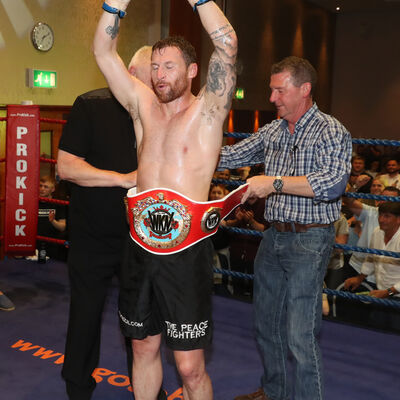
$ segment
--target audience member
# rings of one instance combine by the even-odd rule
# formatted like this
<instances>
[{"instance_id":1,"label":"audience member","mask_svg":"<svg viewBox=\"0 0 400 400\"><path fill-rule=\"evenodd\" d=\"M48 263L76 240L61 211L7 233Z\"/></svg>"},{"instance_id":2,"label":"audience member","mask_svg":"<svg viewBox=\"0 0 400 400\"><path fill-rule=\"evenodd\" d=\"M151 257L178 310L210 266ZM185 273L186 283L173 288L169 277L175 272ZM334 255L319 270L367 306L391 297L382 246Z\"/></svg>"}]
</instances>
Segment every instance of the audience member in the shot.
<instances>
[{"instance_id":1,"label":"audience member","mask_svg":"<svg viewBox=\"0 0 400 400\"><path fill-rule=\"evenodd\" d=\"M390 159L385 163L385 167L386 173L384 174L379 175L379 179L383 182L384 186L392 186L396 187L400 189L400 175L399 171L400 167L399 162L395 159Z\"/></svg>"},{"instance_id":2,"label":"audience member","mask_svg":"<svg viewBox=\"0 0 400 400\"><path fill-rule=\"evenodd\" d=\"M230 180L231 176L230 171L229 169L224 169L220 171L216 171L214 175L215 179L228 180Z\"/></svg>"},{"instance_id":3,"label":"audience member","mask_svg":"<svg viewBox=\"0 0 400 400\"><path fill-rule=\"evenodd\" d=\"M362 175L365 179L363 185L358 187L356 191L362 193L369 193L372 180L372 176L365 172L365 159L361 156L357 155L352 157L351 163L352 167L350 176L349 180L349 184L353 186L356 182L357 178Z\"/></svg>"},{"instance_id":4,"label":"audience member","mask_svg":"<svg viewBox=\"0 0 400 400\"><path fill-rule=\"evenodd\" d=\"M39 201L38 220L37 234L40 236L49 237L57 239L65 238L61 233L65 232L66 228L66 210L64 205L61 205L44 201ZM43 176L40 178L39 191L39 196L48 199L52 199L56 186L55 179L50 176ZM60 259L64 253L62 250L62 245L44 241L37 241L36 244L38 251L45 249L46 255L51 258Z\"/></svg>"},{"instance_id":5,"label":"audience member","mask_svg":"<svg viewBox=\"0 0 400 400\"><path fill-rule=\"evenodd\" d=\"M375 161L380 161L382 157L383 153L381 146L367 144L358 144L356 148L356 154L361 156L364 158L366 166L371 169L371 164Z\"/></svg>"},{"instance_id":6,"label":"audience member","mask_svg":"<svg viewBox=\"0 0 400 400\"><path fill-rule=\"evenodd\" d=\"M341 213L339 219L334 222L335 234L335 244L347 244L349 235L349 228L348 223L343 213ZM328 282L330 278L330 272L338 270L344 267L344 257L343 250L337 248L333 248L332 252L327 269L327 273L325 279L326 282ZM324 293L323 295L322 312L325 316L329 314L330 308L327 295ZM329 287L331 285L326 285Z\"/></svg>"},{"instance_id":7,"label":"audience member","mask_svg":"<svg viewBox=\"0 0 400 400\"><path fill-rule=\"evenodd\" d=\"M370 193L370 194L377 195L381 195L385 187L379 176L378 177L373 179L371 184ZM375 199L360 199L361 202L365 204L373 206L377 206L377 200Z\"/></svg>"},{"instance_id":8,"label":"audience member","mask_svg":"<svg viewBox=\"0 0 400 400\"><path fill-rule=\"evenodd\" d=\"M235 234L231 236L230 245L230 264L232 270L248 274L254 274L254 261L259 245L261 241L261 237L248 234ZM266 229L268 225L264 218L265 206L265 199L259 198L249 198L246 203L236 208L233 213L233 218L227 218L225 222L225 226L254 230L262 232ZM234 294L241 296L252 296L253 290L253 281L251 280L233 277L232 280Z\"/></svg>"},{"instance_id":9,"label":"audience member","mask_svg":"<svg viewBox=\"0 0 400 400\"><path fill-rule=\"evenodd\" d=\"M379 298L390 298L400 300L400 259L392 257L372 254L368 254L363 263L359 275L346 279L344 286L346 289L355 290L369 275L374 274L376 278L376 290L372 290L369 295ZM379 225L374 229L368 246L371 248L396 252L400 252L400 203L390 202L384 202L378 206L379 217L378 215ZM378 328L385 328L400 330L400 315L398 309L382 308L379 306L374 306L371 315L371 322Z\"/></svg>"},{"instance_id":10,"label":"audience member","mask_svg":"<svg viewBox=\"0 0 400 400\"><path fill-rule=\"evenodd\" d=\"M378 225L378 211L377 207L367 205L362 203L360 200L352 198L345 197L344 201L362 224L362 229L357 245L359 247L368 247L372 233ZM349 261L350 266L352 267L353 271L349 271L350 275L353 275L360 272L362 264L366 257L366 253L354 252ZM400 196L400 190L394 187L387 187L383 190L382 195L389 196ZM367 281L375 282L374 276L370 275ZM382 201L376 201L377 206L382 203Z\"/></svg>"},{"instance_id":11,"label":"audience member","mask_svg":"<svg viewBox=\"0 0 400 400\"><path fill-rule=\"evenodd\" d=\"M233 174L231 174L231 179L243 181L247 181L246 180L249 176L251 168L250 166L246 166L244 167L240 167L235 169Z\"/></svg>"},{"instance_id":12,"label":"audience member","mask_svg":"<svg viewBox=\"0 0 400 400\"><path fill-rule=\"evenodd\" d=\"M219 228L215 234L210 237L214 248L214 264L217 268L224 269L229 269L230 266L229 255L230 233L223 229ZM214 273L214 293L225 295L232 294L231 278L226 275ZM209 200L219 200L226 196L229 192L225 185L221 184L213 184L210 189ZM222 220L220 224L222 226L226 226L226 220Z\"/></svg>"},{"instance_id":13,"label":"audience member","mask_svg":"<svg viewBox=\"0 0 400 400\"><path fill-rule=\"evenodd\" d=\"M381 169L381 163L379 159L375 160L373 160L369 163L366 171L365 172L369 175L370 175L374 178L380 173Z\"/></svg>"}]
</instances>

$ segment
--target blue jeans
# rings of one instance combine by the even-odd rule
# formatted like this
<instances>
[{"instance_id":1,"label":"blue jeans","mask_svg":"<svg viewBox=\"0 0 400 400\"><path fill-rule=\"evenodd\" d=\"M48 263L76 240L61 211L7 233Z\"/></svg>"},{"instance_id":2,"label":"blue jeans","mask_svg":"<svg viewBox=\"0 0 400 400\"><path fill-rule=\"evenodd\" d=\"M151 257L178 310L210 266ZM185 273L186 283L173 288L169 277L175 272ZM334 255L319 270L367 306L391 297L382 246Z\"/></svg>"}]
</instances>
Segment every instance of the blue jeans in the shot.
<instances>
[{"instance_id":1,"label":"blue jeans","mask_svg":"<svg viewBox=\"0 0 400 400\"><path fill-rule=\"evenodd\" d=\"M262 386L267 396L274 400L289 400L289 388L286 368L288 348L293 356L295 369L294 396L290 397L299 400L321 400L323 396L322 369L320 352L316 337L320 329L322 317L322 290L324 277L334 241L335 235L333 226L327 227L311 228L305 233L277 232L273 226L265 232L255 260L254 293L256 339L262 356L264 371L262 379Z\"/></svg>"}]
</instances>

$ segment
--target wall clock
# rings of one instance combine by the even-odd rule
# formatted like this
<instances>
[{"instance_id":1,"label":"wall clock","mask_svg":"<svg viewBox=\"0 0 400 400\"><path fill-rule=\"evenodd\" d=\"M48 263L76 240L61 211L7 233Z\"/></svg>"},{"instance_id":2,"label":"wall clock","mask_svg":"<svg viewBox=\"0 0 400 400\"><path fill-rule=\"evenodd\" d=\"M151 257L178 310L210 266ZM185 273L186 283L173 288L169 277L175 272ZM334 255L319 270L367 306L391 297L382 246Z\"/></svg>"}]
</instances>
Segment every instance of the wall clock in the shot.
<instances>
[{"instance_id":1,"label":"wall clock","mask_svg":"<svg viewBox=\"0 0 400 400\"><path fill-rule=\"evenodd\" d=\"M39 22L33 28L31 32L31 38L33 45L37 50L45 52L50 50L53 46L54 42L54 35L53 31L49 25L45 23Z\"/></svg>"}]
</instances>

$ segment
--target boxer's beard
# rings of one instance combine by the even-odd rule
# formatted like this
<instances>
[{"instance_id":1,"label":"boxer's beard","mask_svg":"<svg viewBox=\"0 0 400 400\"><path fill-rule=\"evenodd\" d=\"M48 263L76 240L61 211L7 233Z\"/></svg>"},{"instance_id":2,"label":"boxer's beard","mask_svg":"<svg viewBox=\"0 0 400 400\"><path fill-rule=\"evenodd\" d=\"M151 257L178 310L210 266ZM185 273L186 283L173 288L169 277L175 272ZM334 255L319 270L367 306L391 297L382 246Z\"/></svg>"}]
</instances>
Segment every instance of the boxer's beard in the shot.
<instances>
[{"instance_id":1,"label":"boxer's beard","mask_svg":"<svg viewBox=\"0 0 400 400\"><path fill-rule=\"evenodd\" d=\"M166 90L158 90L157 84L153 84L155 92L157 96L162 103L168 103L173 101L182 96L186 90L188 86L188 82L186 80L183 75L172 84L168 83L165 84L170 88Z\"/></svg>"}]
</instances>

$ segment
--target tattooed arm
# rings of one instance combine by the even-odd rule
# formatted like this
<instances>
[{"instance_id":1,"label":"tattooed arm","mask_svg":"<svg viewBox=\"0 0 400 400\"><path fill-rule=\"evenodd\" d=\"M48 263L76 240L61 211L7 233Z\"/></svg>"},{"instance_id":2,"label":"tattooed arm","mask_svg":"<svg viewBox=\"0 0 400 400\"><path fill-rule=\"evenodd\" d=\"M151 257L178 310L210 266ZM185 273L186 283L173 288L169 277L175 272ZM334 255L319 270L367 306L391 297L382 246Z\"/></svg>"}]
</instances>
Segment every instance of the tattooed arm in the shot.
<instances>
[{"instance_id":1,"label":"tattooed arm","mask_svg":"<svg viewBox=\"0 0 400 400\"><path fill-rule=\"evenodd\" d=\"M235 67L238 48L238 43L236 34L233 28L223 13L213 1L211 1L197 7L198 12L202 23L205 29L208 33L215 47L215 49L210 59L207 77L207 83L200 95L204 95L206 107L211 111L209 115L219 116L223 121L228 114L231 105L233 92L236 84L236 67ZM192 6L198 0L188 0Z\"/></svg>"},{"instance_id":2,"label":"tattooed arm","mask_svg":"<svg viewBox=\"0 0 400 400\"><path fill-rule=\"evenodd\" d=\"M118 15L104 11L100 18L94 38L93 48L97 64L105 77L111 90L120 103L130 112L136 108L136 97L138 90L140 91L144 85L137 79L131 76L117 52L117 39L121 22ZM106 0L109 6L120 10L125 11L129 4L130 0Z\"/></svg>"}]
</instances>

